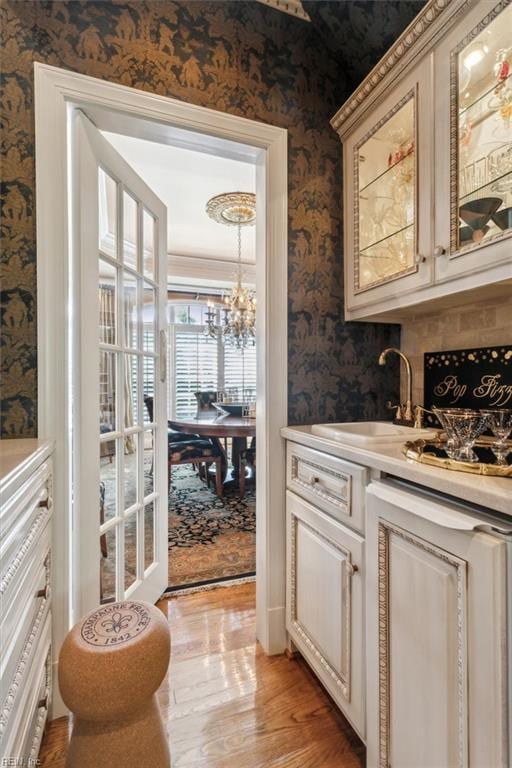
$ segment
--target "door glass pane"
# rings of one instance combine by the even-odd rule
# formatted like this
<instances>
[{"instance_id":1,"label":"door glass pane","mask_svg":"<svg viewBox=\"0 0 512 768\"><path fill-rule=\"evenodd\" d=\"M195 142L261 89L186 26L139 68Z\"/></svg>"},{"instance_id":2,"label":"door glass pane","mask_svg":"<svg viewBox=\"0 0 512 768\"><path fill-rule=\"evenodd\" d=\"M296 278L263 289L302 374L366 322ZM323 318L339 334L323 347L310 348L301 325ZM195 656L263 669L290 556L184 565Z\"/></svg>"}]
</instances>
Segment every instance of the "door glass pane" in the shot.
<instances>
[{"instance_id":1,"label":"door glass pane","mask_svg":"<svg viewBox=\"0 0 512 768\"><path fill-rule=\"evenodd\" d=\"M143 345L144 351L155 351L155 292L152 286L147 283L144 283L143 294Z\"/></svg>"},{"instance_id":2,"label":"door glass pane","mask_svg":"<svg viewBox=\"0 0 512 768\"><path fill-rule=\"evenodd\" d=\"M415 98L412 91L371 131L363 139L355 148L355 179L357 190L355 210L355 281L356 291L362 291L415 271L416 231L415 221L416 201Z\"/></svg>"},{"instance_id":3,"label":"door glass pane","mask_svg":"<svg viewBox=\"0 0 512 768\"><path fill-rule=\"evenodd\" d=\"M124 441L124 510L128 509L137 503L138 473L138 467L137 463L138 457L138 446L139 434L125 436Z\"/></svg>"},{"instance_id":4,"label":"door glass pane","mask_svg":"<svg viewBox=\"0 0 512 768\"><path fill-rule=\"evenodd\" d=\"M154 398L155 392L155 359L152 357L144 356L143 361L143 391L145 397L149 396ZM144 408L144 423L150 423L149 412Z\"/></svg>"},{"instance_id":5,"label":"door glass pane","mask_svg":"<svg viewBox=\"0 0 512 768\"><path fill-rule=\"evenodd\" d=\"M116 375L117 353L100 350L99 377L99 395L100 417L100 433L103 434L116 430Z\"/></svg>"},{"instance_id":6,"label":"door glass pane","mask_svg":"<svg viewBox=\"0 0 512 768\"><path fill-rule=\"evenodd\" d=\"M100 601L102 604L115 601L116 597L116 528L112 528L107 532L100 535Z\"/></svg>"},{"instance_id":7,"label":"door glass pane","mask_svg":"<svg viewBox=\"0 0 512 768\"><path fill-rule=\"evenodd\" d=\"M117 485L119 468L119 464L116 445L119 445L119 441L113 440L100 441L100 492L99 496L100 510L100 525L116 516L117 512Z\"/></svg>"},{"instance_id":8,"label":"door glass pane","mask_svg":"<svg viewBox=\"0 0 512 768\"><path fill-rule=\"evenodd\" d=\"M144 507L144 569L147 569L154 561L154 502L151 502Z\"/></svg>"},{"instance_id":9,"label":"door glass pane","mask_svg":"<svg viewBox=\"0 0 512 768\"><path fill-rule=\"evenodd\" d=\"M144 258L144 276L155 280L155 221L152 215L145 210L143 212L143 236Z\"/></svg>"},{"instance_id":10,"label":"door glass pane","mask_svg":"<svg viewBox=\"0 0 512 768\"><path fill-rule=\"evenodd\" d=\"M117 341L116 332L116 307L117 299L116 276L116 268L107 262L100 259L99 264L99 337L100 343L115 345Z\"/></svg>"},{"instance_id":11,"label":"door glass pane","mask_svg":"<svg viewBox=\"0 0 512 768\"><path fill-rule=\"evenodd\" d=\"M138 282L135 276L125 270L123 276L123 306L125 346L129 348L137 348L138 344L137 331L137 290Z\"/></svg>"},{"instance_id":12,"label":"door glass pane","mask_svg":"<svg viewBox=\"0 0 512 768\"><path fill-rule=\"evenodd\" d=\"M137 250L138 214L138 210L137 202L125 191L123 191L123 260L126 265L136 270L137 268Z\"/></svg>"},{"instance_id":13,"label":"door glass pane","mask_svg":"<svg viewBox=\"0 0 512 768\"><path fill-rule=\"evenodd\" d=\"M133 513L124 521L124 546L125 564L124 585L125 591L136 581L137 573L137 514Z\"/></svg>"},{"instance_id":14,"label":"door glass pane","mask_svg":"<svg viewBox=\"0 0 512 768\"><path fill-rule=\"evenodd\" d=\"M100 167L98 177L99 221L99 249L113 258L117 258L117 182Z\"/></svg>"},{"instance_id":15,"label":"door glass pane","mask_svg":"<svg viewBox=\"0 0 512 768\"><path fill-rule=\"evenodd\" d=\"M154 492L154 433L151 429L143 433L144 445L144 455L143 459L144 463L144 495L147 496Z\"/></svg>"},{"instance_id":16,"label":"door glass pane","mask_svg":"<svg viewBox=\"0 0 512 768\"><path fill-rule=\"evenodd\" d=\"M453 219L458 222L457 230L452 233L452 245L455 249L464 248L499 237L512 229L512 62L511 52L512 5L509 5L475 36L476 29L457 47L457 82L452 82L452 103L457 121L458 151L458 167L451 172L458 177L458 197L451 202L457 207Z\"/></svg>"}]
</instances>

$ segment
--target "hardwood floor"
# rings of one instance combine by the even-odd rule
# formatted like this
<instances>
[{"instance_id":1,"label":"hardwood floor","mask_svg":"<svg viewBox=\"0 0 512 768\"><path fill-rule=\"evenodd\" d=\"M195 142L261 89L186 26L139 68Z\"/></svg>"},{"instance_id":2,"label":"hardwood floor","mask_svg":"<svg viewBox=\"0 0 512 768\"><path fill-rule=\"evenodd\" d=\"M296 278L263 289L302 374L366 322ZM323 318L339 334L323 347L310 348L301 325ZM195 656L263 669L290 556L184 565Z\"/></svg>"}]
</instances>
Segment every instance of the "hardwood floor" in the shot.
<instances>
[{"instance_id":1,"label":"hardwood floor","mask_svg":"<svg viewBox=\"0 0 512 768\"><path fill-rule=\"evenodd\" d=\"M168 725L173 768L361 768L365 764L364 747L300 657L290 660L283 656L267 657L255 640L255 584L245 584L182 596L159 602L159 608L168 615L172 638L172 650L170 671L159 692L160 706ZM42 768L64 768L68 726L67 717L51 722L44 740L40 757Z\"/></svg>"}]
</instances>

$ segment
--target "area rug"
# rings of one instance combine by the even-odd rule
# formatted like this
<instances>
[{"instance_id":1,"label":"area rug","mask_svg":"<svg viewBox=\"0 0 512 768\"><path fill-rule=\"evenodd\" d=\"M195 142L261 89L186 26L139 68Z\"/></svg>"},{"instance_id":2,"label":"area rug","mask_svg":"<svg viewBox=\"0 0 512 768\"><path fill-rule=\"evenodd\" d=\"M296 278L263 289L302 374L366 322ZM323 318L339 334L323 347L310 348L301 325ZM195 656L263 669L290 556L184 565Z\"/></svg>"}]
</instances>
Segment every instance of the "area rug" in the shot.
<instances>
[{"instance_id":1,"label":"area rug","mask_svg":"<svg viewBox=\"0 0 512 768\"><path fill-rule=\"evenodd\" d=\"M220 500L213 488L209 489L190 466L183 466L173 469L169 505L169 586L174 587L254 573L255 569L255 492L253 487L249 487L243 500L239 500L237 489L226 489L225 498Z\"/></svg>"},{"instance_id":2,"label":"area rug","mask_svg":"<svg viewBox=\"0 0 512 768\"><path fill-rule=\"evenodd\" d=\"M173 588L222 579L244 576L255 572L255 489L249 485L243 500L239 499L236 489L226 489L225 499L219 499L213 488L208 488L190 465L175 467L172 473L172 485L169 496L169 587ZM102 602L107 602L115 599L115 534L112 530L106 536L107 557L101 557ZM127 525L125 531L125 565L124 578L126 589L136 578L136 546L135 525ZM107 520L115 514L114 504L116 480L115 465L102 463L101 477L105 487L105 511ZM135 499L135 486L130 483L131 474L128 460L126 466L125 484L127 505ZM151 484L151 463L145 465L145 481L148 492ZM152 539L152 531L146 529L144 537Z\"/></svg>"}]
</instances>

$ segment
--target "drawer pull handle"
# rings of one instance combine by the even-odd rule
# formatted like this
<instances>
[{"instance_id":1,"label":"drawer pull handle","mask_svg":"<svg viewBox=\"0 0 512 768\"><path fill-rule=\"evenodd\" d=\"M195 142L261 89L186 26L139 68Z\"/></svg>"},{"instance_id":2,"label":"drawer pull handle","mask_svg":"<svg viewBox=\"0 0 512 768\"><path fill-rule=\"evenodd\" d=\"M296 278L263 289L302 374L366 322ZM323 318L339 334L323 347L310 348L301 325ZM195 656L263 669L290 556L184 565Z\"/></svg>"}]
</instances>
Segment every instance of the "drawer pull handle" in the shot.
<instances>
[{"instance_id":1,"label":"drawer pull handle","mask_svg":"<svg viewBox=\"0 0 512 768\"><path fill-rule=\"evenodd\" d=\"M42 708L47 709L48 707L48 695L45 696L45 697L39 700L37 707L37 709L41 709Z\"/></svg>"},{"instance_id":2,"label":"drawer pull handle","mask_svg":"<svg viewBox=\"0 0 512 768\"><path fill-rule=\"evenodd\" d=\"M40 598L47 599L48 595L48 588L46 585L44 588L37 591L36 594L36 599Z\"/></svg>"}]
</instances>

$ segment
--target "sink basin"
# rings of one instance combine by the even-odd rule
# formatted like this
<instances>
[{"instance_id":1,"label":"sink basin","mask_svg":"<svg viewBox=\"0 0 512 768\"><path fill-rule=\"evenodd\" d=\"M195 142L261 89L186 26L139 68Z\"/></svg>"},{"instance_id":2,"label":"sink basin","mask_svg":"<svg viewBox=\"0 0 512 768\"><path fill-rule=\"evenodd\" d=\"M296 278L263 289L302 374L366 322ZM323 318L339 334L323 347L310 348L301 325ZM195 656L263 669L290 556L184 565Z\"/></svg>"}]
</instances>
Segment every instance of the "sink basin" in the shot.
<instances>
[{"instance_id":1,"label":"sink basin","mask_svg":"<svg viewBox=\"0 0 512 768\"><path fill-rule=\"evenodd\" d=\"M398 425L388 422L368 422L339 423L329 424L313 424L311 430L314 435L334 440L341 443L365 447L394 443L402 443L408 440L433 437L437 434L435 430L427 429L417 429L410 427Z\"/></svg>"}]
</instances>

